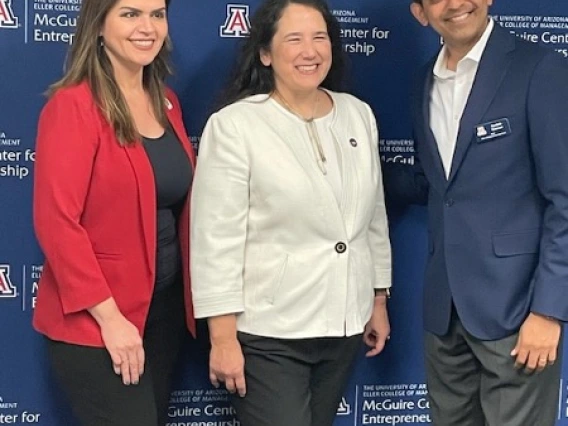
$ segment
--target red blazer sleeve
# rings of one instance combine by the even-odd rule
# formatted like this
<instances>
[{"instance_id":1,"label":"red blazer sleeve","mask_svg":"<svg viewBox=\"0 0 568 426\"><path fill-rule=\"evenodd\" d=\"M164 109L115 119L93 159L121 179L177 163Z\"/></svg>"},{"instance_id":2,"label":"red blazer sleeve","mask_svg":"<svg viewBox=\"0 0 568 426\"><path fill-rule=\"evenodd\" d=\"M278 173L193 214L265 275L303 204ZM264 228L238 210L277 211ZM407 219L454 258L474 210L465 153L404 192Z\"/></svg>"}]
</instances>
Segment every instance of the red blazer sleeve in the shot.
<instances>
[{"instance_id":1,"label":"red blazer sleeve","mask_svg":"<svg viewBox=\"0 0 568 426\"><path fill-rule=\"evenodd\" d=\"M66 89L61 89L55 94L44 108L39 119L36 153L33 202L35 231L40 245L53 272L64 312L67 314L85 310L113 296L96 259L89 237L81 223L81 218L89 188L93 164L95 160L99 138L100 117L90 93L80 87Z\"/></svg>"}]
</instances>

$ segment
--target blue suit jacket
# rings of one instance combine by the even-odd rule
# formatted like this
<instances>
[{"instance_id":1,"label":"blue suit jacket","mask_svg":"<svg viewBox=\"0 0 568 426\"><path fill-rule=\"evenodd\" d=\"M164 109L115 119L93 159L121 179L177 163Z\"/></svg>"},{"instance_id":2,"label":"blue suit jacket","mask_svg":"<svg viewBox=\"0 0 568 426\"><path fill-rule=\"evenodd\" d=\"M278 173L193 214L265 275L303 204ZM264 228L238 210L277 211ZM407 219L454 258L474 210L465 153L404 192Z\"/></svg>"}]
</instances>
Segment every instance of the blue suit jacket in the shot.
<instances>
[{"instance_id":1,"label":"blue suit jacket","mask_svg":"<svg viewBox=\"0 0 568 426\"><path fill-rule=\"evenodd\" d=\"M419 165L413 180L387 173L387 190L390 196L424 198L428 205L429 253L425 276L424 301L425 329L441 336L448 331L452 301L465 328L477 338L488 340L498 339L516 332L530 311L564 320L568 320L568 65L560 55L519 39L496 24L484 53L462 118L449 179L445 176L436 141L430 128L429 106L435 58L424 69L413 97L413 116L416 148ZM478 126L496 121L502 123L506 118L510 125L510 133L482 142L477 134Z\"/></svg>"}]
</instances>

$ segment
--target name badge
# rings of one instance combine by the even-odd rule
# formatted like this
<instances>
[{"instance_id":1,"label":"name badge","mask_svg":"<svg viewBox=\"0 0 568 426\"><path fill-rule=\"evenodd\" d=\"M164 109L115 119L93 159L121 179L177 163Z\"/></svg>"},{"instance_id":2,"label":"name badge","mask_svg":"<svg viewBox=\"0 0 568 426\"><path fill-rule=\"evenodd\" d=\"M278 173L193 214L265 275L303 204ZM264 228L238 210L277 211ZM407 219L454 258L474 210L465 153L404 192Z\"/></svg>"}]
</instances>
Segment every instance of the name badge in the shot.
<instances>
[{"instance_id":1,"label":"name badge","mask_svg":"<svg viewBox=\"0 0 568 426\"><path fill-rule=\"evenodd\" d=\"M486 142L505 136L512 134L510 123L508 118L504 118L496 120L486 123L480 124L476 126L476 134L477 142L480 143Z\"/></svg>"}]
</instances>

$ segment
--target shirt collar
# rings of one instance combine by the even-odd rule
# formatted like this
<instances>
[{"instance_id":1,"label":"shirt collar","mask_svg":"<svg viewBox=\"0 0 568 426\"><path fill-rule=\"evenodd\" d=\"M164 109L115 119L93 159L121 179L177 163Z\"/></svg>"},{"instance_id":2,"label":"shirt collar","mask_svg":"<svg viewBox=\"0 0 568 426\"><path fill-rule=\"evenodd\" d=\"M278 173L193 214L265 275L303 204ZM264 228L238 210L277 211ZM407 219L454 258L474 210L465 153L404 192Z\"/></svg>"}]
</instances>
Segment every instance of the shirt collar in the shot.
<instances>
[{"instance_id":1,"label":"shirt collar","mask_svg":"<svg viewBox=\"0 0 568 426\"><path fill-rule=\"evenodd\" d=\"M487 26L481 37L471 50L466 55L466 56L459 61L458 66L465 61L474 61L477 65L480 61L491 34L494 27L494 21L490 18ZM454 78L455 72L446 68L447 59L446 61L447 49L445 44L440 51L437 58L433 71L434 77L441 79L445 79Z\"/></svg>"}]
</instances>

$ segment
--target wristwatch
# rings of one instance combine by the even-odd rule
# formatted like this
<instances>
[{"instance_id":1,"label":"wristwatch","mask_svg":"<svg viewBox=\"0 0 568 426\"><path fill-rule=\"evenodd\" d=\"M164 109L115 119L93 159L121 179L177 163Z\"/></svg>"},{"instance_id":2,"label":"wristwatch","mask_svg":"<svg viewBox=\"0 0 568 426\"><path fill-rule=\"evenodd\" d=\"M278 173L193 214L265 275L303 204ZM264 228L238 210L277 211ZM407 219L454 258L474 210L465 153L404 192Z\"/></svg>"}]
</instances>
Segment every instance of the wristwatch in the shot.
<instances>
[{"instance_id":1,"label":"wristwatch","mask_svg":"<svg viewBox=\"0 0 568 426\"><path fill-rule=\"evenodd\" d=\"M391 293L390 288L376 288L375 290L374 288L375 297L383 295L388 299L391 297Z\"/></svg>"}]
</instances>

